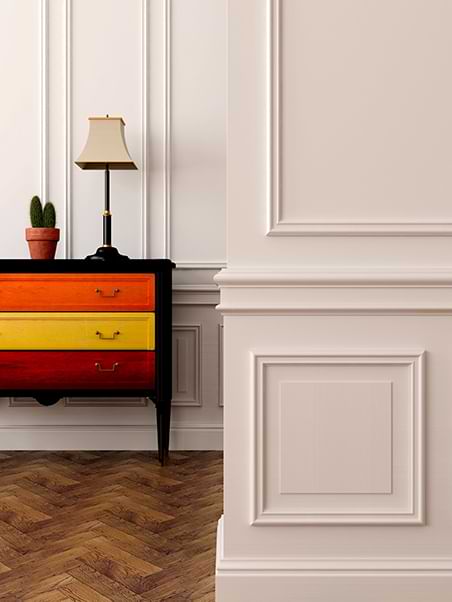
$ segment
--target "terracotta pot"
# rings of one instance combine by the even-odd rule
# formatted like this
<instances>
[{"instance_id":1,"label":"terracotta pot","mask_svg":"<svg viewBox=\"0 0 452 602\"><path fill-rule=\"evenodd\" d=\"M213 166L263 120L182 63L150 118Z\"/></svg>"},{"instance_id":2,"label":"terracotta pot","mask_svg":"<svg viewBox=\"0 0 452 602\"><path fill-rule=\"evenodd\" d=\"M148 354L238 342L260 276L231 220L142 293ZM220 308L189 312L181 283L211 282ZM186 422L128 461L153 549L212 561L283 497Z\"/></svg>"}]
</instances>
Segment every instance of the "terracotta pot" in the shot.
<instances>
[{"instance_id":1,"label":"terracotta pot","mask_svg":"<svg viewBox=\"0 0 452 602\"><path fill-rule=\"evenodd\" d=\"M55 255L57 243L60 237L60 230L57 228L26 228L26 239L28 242L30 253L32 259L53 259Z\"/></svg>"}]
</instances>

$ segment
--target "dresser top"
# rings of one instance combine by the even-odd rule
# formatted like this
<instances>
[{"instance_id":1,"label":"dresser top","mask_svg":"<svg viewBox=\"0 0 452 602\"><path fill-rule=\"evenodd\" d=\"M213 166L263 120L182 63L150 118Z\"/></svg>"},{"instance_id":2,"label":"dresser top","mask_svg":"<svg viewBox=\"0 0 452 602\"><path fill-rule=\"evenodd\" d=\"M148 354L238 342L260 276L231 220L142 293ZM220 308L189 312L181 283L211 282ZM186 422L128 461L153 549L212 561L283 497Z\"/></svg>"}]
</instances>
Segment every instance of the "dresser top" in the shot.
<instances>
[{"instance_id":1,"label":"dresser top","mask_svg":"<svg viewBox=\"0 0 452 602\"><path fill-rule=\"evenodd\" d=\"M177 266L169 259L129 259L118 261L86 260L87 259L60 259L46 260L24 259L0 259L0 273L109 273L149 273L170 271Z\"/></svg>"}]
</instances>

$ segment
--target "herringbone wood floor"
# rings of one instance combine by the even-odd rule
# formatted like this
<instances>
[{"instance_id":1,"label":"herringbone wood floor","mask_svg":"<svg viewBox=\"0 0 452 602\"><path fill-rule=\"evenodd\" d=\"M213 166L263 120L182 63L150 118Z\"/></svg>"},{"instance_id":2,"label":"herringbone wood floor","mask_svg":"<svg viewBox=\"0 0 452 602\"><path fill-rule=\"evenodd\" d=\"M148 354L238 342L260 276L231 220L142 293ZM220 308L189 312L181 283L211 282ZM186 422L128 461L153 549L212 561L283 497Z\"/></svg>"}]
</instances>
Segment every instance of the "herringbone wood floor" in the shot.
<instances>
[{"instance_id":1,"label":"herringbone wood floor","mask_svg":"<svg viewBox=\"0 0 452 602\"><path fill-rule=\"evenodd\" d=\"M155 602L214 601L215 532L218 519L222 512L222 455L218 452L171 452L168 466L160 467L153 452L1 452L0 460L0 601L5 602L67 602L148 601Z\"/></svg>"}]
</instances>

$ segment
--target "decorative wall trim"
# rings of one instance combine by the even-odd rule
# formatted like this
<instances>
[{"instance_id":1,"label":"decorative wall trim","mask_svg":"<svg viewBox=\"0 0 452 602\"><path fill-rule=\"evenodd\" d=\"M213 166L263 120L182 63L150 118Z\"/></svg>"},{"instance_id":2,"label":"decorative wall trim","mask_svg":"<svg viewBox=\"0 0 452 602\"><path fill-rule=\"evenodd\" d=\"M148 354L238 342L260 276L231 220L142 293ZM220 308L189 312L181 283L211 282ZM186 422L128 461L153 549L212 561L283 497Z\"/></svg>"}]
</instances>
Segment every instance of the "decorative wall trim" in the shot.
<instances>
[{"instance_id":1,"label":"decorative wall trim","mask_svg":"<svg viewBox=\"0 0 452 602\"><path fill-rule=\"evenodd\" d=\"M172 55L172 0L164 0L164 33L163 37L164 43L164 65L163 69L164 77L163 122L164 126L163 139L164 169L163 196L163 253L165 258L172 258L173 251L172 246L172 128L172 78L173 74ZM173 260L177 263L177 269L206 269L219 270L227 265L224 260L212 261Z\"/></svg>"},{"instance_id":2,"label":"decorative wall trim","mask_svg":"<svg viewBox=\"0 0 452 602\"><path fill-rule=\"evenodd\" d=\"M213 278L221 288L261 287L318 287L322 286L333 287L340 287L409 288L414 287L433 288L443 287L452 288L452 270L432 267L425 270L419 270L407 268L400 270L390 270L383 268L370 268L366 270L353 269L343 270L323 269L307 270L282 268L277 270L267 269L226 269L217 274Z\"/></svg>"},{"instance_id":3,"label":"decorative wall trim","mask_svg":"<svg viewBox=\"0 0 452 602\"><path fill-rule=\"evenodd\" d=\"M190 270L196 269L199 270L221 270L227 266L226 262L218 261L205 262L187 261L175 261L177 269Z\"/></svg>"},{"instance_id":4,"label":"decorative wall trim","mask_svg":"<svg viewBox=\"0 0 452 602\"><path fill-rule=\"evenodd\" d=\"M452 223L451 219L439 220L412 220L408 221L376 220L369 221L357 220L282 220L281 153L281 95L282 91L281 70L281 0L267 0L267 222L267 236L452 236Z\"/></svg>"},{"instance_id":5,"label":"decorative wall trim","mask_svg":"<svg viewBox=\"0 0 452 602\"><path fill-rule=\"evenodd\" d=\"M163 24L164 28L164 99L163 103L164 111L163 117L164 127L164 133L163 138L164 152L163 215L163 252L165 258L170 258L172 253L171 234L171 200L172 186L171 182L172 176L172 117L172 38L172 0L164 0L164 20Z\"/></svg>"},{"instance_id":6,"label":"decorative wall trim","mask_svg":"<svg viewBox=\"0 0 452 602\"><path fill-rule=\"evenodd\" d=\"M203 285L191 284L187 285L183 284L179 284L173 285L173 293L172 298L173 305L217 305L220 299L220 293L217 285Z\"/></svg>"},{"instance_id":7,"label":"decorative wall trim","mask_svg":"<svg viewBox=\"0 0 452 602\"><path fill-rule=\"evenodd\" d=\"M64 407L101 407L105 408L110 407L145 407L149 405L147 398L111 397L102 397L90 399L88 398L82 398L73 397L69 398L62 398L59 403L63 403ZM8 406L12 408L27 408L31 407L36 408L46 408L30 397L9 397Z\"/></svg>"},{"instance_id":8,"label":"decorative wall trim","mask_svg":"<svg viewBox=\"0 0 452 602\"><path fill-rule=\"evenodd\" d=\"M72 257L72 0L65 0L64 11L65 45L64 45L65 85L64 96L65 134L64 165L64 258L68 259Z\"/></svg>"},{"instance_id":9,"label":"decorative wall trim","mask_svg":"<svg viewBox=\"0 0 452 602\"><path fill-rule=\"evenodd\" d=\"M28 398L8 397L8 407L13 408L17 408L38 407L46 407L40 405L37 401L32 398Z\"/></svg>"},{"instance_id":10,"label":"decorative wall trim","mask_svg":"<svg viewBox=\"0 0 452 602\"><path fill-rule=\"evenodd\" d=\"M149 147L150 149L149 115L149 22L150 13L148 0L142 0L142 17L141 50L142 50L141 63L142 70L141 77L142 92L141 105L141 128L142 132L141 149L141 220L142 224L141 241L141 257L144 259L150 258L150 205L149 192L150 188L149 181L150 177L149 166Z\"/></svg>"},{"instance_id":11,"label":"decorative wall trim","mask_svg":"<svg viewBox=\"0 0 452 602\"><path fill-rule=\"evenodd\" d=\"M216 307L223 315L248 316L250 315L261 316L300 316L304 315L319 316L361 315L384 316L413 315L413 316L430 315L437 315L448 316L452 315L452 306L444 307L395 307L391 306L371 307L365 307L358 305L347 307L332 306L324 308L320 307L314 308L303 308L296 306L290 306L273 308L267 307L258 307L226 306L221 304Z\"/></svg>"},{"instance_id":12,"label":"decorative wall trim","mask_svg":"<svg viewBox=\"0 0 452 602\"><path fill-rule=\"evenodd\" d=\"M0 425L0 449L9 451L30 450L131 450L157 450L157 434L155 425L130 424L118 425L90 425L65 424L61 425ZM170 450L221 450L223 446L223 426L215 424L192 423L188 424L173 422L171 426L171 433Z\"/></svg>"},{"instance_id":13,"label":"decorative wall trim","mask_svg":"<svg viewBox=\"0 0 452 602\"><path fill-rule=\"evenodd\" d=\"M217 535L217 573L240 572L271 572L272 575L292 573L312 574L317 572L321 575L341 573L341 575L370 573L374 576L386 576L390 573L405 574L436 573L452 575L452 557L337 557L309 557L297 558L265 557L228 558L225 554L224 547L224 515L218 520Z\"/></svg>"},{"instance_id":14,"label":"decorative wall trim","mask_svg":"<svg viewBox=\"0 0 452 602\"><path fill-rule=\"evenodd\" d=\"M193 368L194 377L193 382L193 397L189 399L177 399L177 392L179 388L177 380L179 367L177 353L177 340L175 346L176 362L173 361L173 370L176 381L176 387L173 386L173 396L172 407L202 407L201 387L202 379L202 328L200 324L173 324L172 330L173 334L177 333L188 332L194 333L194 338L195 350L193 356L186 358L187 364L191 359L194 363Z\"/></svg>"},{"instance_id":15,"label":"decorative wall trim","mask_svg":"<svg viewBox=\"0 0 452 602\"><path fill-rule=\"evenodd\" d=\"M217 575L224 573L237 573L241 574L254 573L268 573L275 577L279 575L287 576L288 573L310 576L317 574L321 576L337 575L344 576L365 576L369 575L381 577L386 577L390 574L411 576L422 575L429 576L438 574L444 576L452 576L452 557L328 557L312 557L297 558L265 557L266 558L253 557L229 558L225 556L224 545L224 516L218 520L217 537L217 564L216 569Z\"/></svg>"},{"instance_id":16,"label":"decorative wall trim","mask_svg":"<svg viewBox=\"0 0 452 602\"><path fill-rule=\"evenodd\" d=\"M141 172L141 215L142 221L141 244L141 258L150 258L150 245L149 166L149 148L150 144L149 123L149 16L150 9L148 0L142 0L142 27L141 31L142 65L141 131L142 131L141 150L142 167ZM65 0L64 10L65 30L64 62L65 66L65 149L64 198L64 258L72 258L72 240L73 236L72 229L72 0ZM42 5L49 0L41 0Z\"/></svg>"},{"instance_id":17,"label":"decorative wall trim","mask_svg":"<svg viewBox=\"0 0 452 602\"><path fill-rule=\"evenodd\" d=\"M64 407L100 407L105 408L113 407L118 408L141 407L146 407L149 405L149 401L146 397L141 398L127 397L100 397L91 399L80 397L64 398Z\"/></svg>"},{"instance_id":18,"label":"decorative wall trim","mask_svg":"<svg viewBox=\"0 0 452 602\"><path fill-rule=\"evenodd\" d=\"M424 350L385 350L367 351L359 349L355 351L292 352L251 352L252 364L253 400L251 474L255 476L252 485L251 525L265 526L270 525L335 524L388 525L404 524L419 525L424 523L425 478L424 467ZM290 509L274 511L266 507L266 457L264 411L265 405L265 380L268 367L277 365L360 366L406 366L410 371L411 387L410 410L411 419L410 430L411 443L410 462L409 506L400 510L384 506L371 511L366 508L350 511L346 509L332 513L321 509L317 512L301 508L297 513Z\"/></svg>"},{"instance_id":19,"label":"decorative wall trim","mask_svg":"<svg viewBox=\"0 0 452 602\"><path fill-rule=\"evenodd\" d=\"M218 388L218 403L219 407L224 407L224 368L224 324L218 324Z\"/></svg>"},{"instance_id":20,"label":"decorative wall trim","mask_svg":"<svg viewBox=\"0 0 452 602\"><path fill-rule=\"evenodd\" d=\"M40 5L40 125L41 129L40 134L40 196L43 203L48 200L49 153L49 27L48 0L41 0Z\"/></svg>"},{"instance_id":21,"label":"decorative wall trim","mask_svg":"<svg viewBox=\"0 0 452 602\"><path fill-rule=\"evenodd\" d=\"M213 277L221 289L221 304L216 308L224 314L245 315L405 315L450 315L452 311L452 272L442 269L432 268L428 271L418 271L414 270L396 271L371 269L367 271L349 270L335 273L331 270L317 271L305 270L301 271L293 270L270 271L258 270L224 270Z\"/></svg>"},{"instance_id":22,"label":"decorative wall trim","mask_svg":"<svg viewBox=\"0 0 452 602\"><path fill-rule=\"evenodd\" d=\"M279 0L267 0L267 52L266 56L267 66L267 125L267 159L266 163L267 189L267 235L271 235L276 232L280 222L280 134L279 130L280 122L280 94L278 90L280 83L279 69L280 65L280 42L279 38L280 28L280 16L281 12Z\"/></svg>"}]
</instances>

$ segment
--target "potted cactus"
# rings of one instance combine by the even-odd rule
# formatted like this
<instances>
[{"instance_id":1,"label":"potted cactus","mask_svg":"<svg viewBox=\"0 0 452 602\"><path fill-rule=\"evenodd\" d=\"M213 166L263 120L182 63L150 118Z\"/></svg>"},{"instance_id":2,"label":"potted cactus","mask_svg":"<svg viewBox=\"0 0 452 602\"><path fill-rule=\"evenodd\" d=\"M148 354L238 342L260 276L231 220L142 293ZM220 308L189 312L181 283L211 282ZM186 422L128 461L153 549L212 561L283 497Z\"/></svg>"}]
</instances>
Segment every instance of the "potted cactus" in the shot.
<instances>
[{"instance_id":1,"label":"potted cactus","mask_svg":"<svg viewBox=\"0 0 452 602\"><path fill-rule=\"evenodd\" d=\"M56 219L55 207L52 203L46 202L43 208L41 201L38 196L34 196L31 200L30 207L30 212L31 228L26 228L26 239L28 243L31 257L33 259L53 259L55 255L57 243L60 236L60 230L55 227Z\"/></svg>"}]
</instances>

